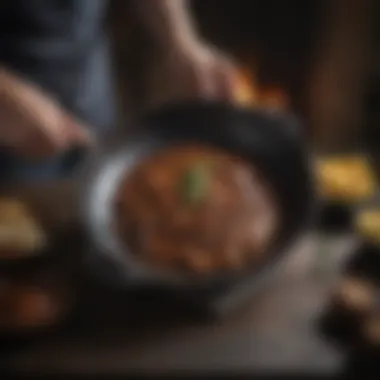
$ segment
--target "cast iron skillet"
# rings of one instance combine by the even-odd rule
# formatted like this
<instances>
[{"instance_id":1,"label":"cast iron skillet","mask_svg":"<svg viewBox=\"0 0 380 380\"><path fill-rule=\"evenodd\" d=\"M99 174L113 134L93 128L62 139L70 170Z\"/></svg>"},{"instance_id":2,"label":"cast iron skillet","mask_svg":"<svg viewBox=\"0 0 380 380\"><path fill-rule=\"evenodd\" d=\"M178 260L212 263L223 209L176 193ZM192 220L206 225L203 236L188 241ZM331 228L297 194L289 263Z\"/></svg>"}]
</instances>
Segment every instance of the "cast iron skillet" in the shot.
<instances>
[{"instance_id":1,"label":"cast iron skillet","mask_svg":"<svg viewBox=\"0 0 380 380\"><path fill-rule=\"evenodd\" d=\"M295 120L289 116L255 110L250 110L219 103L194 102L163 108L141 118L132 128L135 132L127 136L121 136L111 144L96 151L85 167L81 202L91 250L88 256L88 263L97 276L120 287L136 284L145 284L198 289L227 285L238 280L243 276L253 276L264 272L282 257L285 249L300 233L309 222L313 203L313 183L305 143ZM149 155L160 149L178 143L191 141L198 142L223 148L260 166L272 184L279 198L283 219L282 229L267 256L268 260L258 268L247 268L243 271L218 273L211 276L186 276L175 273L164 272L145 267L137 259L138 255L124 250L112 228L113 205L112 199L122 176Z\"/></svg>"}]
</instances>

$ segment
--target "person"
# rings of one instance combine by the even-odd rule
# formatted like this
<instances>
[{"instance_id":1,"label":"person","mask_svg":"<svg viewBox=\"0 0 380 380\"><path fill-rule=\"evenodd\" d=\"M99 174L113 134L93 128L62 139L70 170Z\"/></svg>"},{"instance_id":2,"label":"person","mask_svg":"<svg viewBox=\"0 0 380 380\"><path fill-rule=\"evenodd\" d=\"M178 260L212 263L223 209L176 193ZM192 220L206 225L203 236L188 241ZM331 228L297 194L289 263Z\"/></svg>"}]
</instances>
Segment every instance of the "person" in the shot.
<instances>
[{"instance_id":1,"label":"person","mask_svg":"<svg viewBox=\"0 0 380 380\"><path fill-rule=\"evenodd\" d=\"M1 0L0 12L0 181L50 179L64 176L71 170L75 148L87 146L115 122L114 90L110 63L107 36L102 26L107 4L106 0ZM174 89L165 100L169 102L175 98L206 97L232 97L233 66L228 58L203 41L192 22L186 0L131 0L137 15L154 42L160 54L161 60L159 77L164 83L170 81Z\"/></svg>"}]
</instances>

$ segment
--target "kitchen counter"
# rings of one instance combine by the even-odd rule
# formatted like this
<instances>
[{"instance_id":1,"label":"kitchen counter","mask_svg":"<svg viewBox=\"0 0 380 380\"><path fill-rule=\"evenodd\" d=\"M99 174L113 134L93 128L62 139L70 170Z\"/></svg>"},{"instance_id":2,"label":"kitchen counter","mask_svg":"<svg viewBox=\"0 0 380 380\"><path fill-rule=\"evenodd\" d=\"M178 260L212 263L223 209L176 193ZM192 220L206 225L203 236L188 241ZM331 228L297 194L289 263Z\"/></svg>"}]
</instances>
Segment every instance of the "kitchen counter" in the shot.
<instances>
[{"instance_id":1,"label":"kitchen counter","mask_svg":"<svg viewBox=\"0 0 380 380\"><path fill-rule=\"evenodd\" d=\"M285 372L334 373L341 368L344 358L320 334L317 327L319 318L323 312L330 291L337 279L343 262L352 251L355 241L351 236L323 237L317 234L309 234L295 244L285 262L270 282L264 285L258 294L249 294L249 283L244 285L241 304L231 306L213 318L203 316L183 307L180 302L165 303L159 296L152 293L137 297L123 292L117 293L101 286L87 285L83 291L81 309L70 325L62 331L24 345L8 355L6 361L7 369L14 373L43 374L79 373L90 374L126 374L142 371L146 373L169 373L173 371L192 371L196 372L215 371L247 373L274 371Z\"/></svg>"}]
</instances>

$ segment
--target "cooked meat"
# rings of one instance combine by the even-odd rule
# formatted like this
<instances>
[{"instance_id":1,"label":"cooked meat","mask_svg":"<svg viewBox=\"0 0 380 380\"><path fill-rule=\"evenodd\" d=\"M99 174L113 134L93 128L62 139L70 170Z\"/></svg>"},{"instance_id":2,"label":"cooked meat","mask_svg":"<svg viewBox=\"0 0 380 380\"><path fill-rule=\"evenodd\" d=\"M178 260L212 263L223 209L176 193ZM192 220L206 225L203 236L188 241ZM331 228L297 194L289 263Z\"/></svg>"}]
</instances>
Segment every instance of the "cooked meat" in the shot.
<instances>
[{"instance_id":1,"label":"cooked meat","mask_svg":"<svg viewBox=\"0 0 380 380\"><path fill-rule=\"evenodd\" d=\"M188 269L200 273L209 273L218 269L241 268L250 263L258 262L262 259L279 226L279 218L277 205L270 187L266 182L259 171L241 159L214 148L198 146L182 146L166 150L150 158L131 173L123 182L118 195L116 208L117 212L118 229L126 244L144 259L159 267Z\"/></svg>"}]
</instances>

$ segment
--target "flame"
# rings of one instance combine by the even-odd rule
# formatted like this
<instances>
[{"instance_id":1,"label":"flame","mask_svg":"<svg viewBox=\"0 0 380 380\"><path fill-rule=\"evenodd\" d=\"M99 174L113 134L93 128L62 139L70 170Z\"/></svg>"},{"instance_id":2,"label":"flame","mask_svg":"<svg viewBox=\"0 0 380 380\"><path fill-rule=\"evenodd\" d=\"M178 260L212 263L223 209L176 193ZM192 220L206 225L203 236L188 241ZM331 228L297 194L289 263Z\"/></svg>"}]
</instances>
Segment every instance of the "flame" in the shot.
<instances>
[{"instance_id":1,"label":"flame","mask_svg":"<svg viewBox=\"0 0 380 380\"><path fill-rule=\"evenodd\" d=\"M287 110L290 106L290 101L287 93L281 86L260 86L253 71L246 68L242 68L238 70L236 77L236 99L239 104L246 106L264 108L274 110Z\"/></svg>"}]
</instances>

